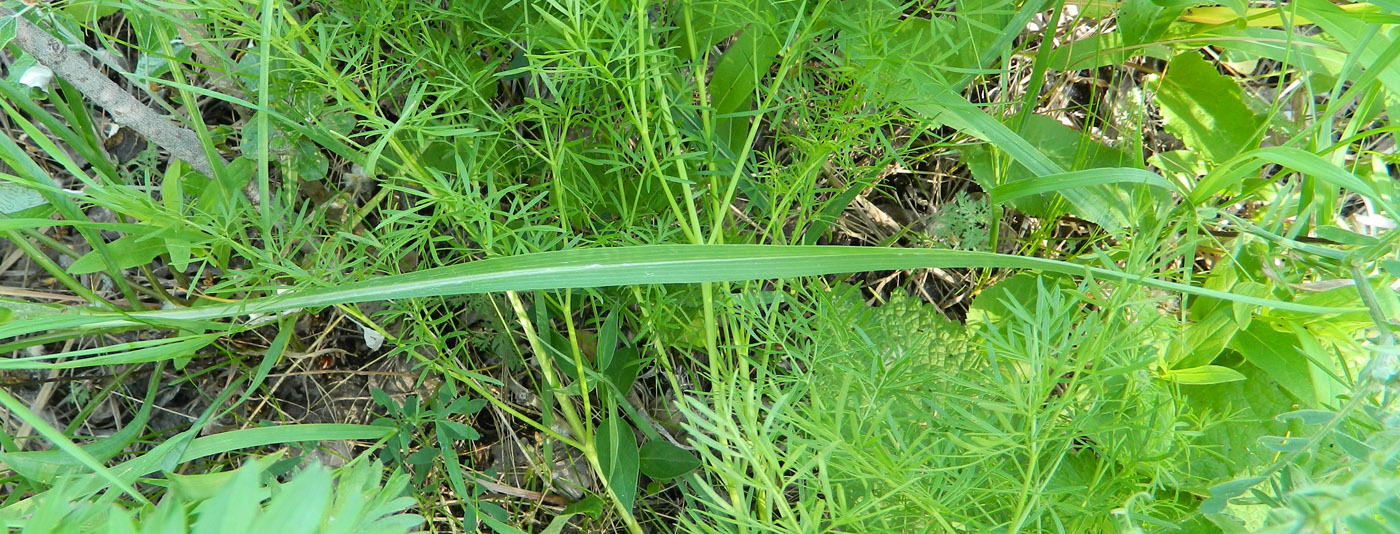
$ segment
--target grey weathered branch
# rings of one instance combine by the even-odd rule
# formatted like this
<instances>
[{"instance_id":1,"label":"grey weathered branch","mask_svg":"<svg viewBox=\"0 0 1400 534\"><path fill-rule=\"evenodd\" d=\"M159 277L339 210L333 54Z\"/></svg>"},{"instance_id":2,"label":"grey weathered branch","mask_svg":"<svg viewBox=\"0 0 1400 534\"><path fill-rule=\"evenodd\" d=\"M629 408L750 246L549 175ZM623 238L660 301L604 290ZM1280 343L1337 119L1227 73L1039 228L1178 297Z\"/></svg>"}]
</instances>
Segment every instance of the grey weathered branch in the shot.
<instances>
[{"instance_id":1,"label":"grey weathered branch","mask_svg":"<svg viewBox=\"0 0 1400 534\"><path fill-rule=\"evenodd\" d=\"M115 84L62 42L22 17L15 17L16 33L13 42L27 53L77 89L92 102L107 111L117 123L130 128L150 141L209 177L214 177L213 165L225 166L227 162L217 156L206 156L195 133L158 114ZM0 6L0 17L14 16L14 11Z\"/></svg>"}]
</instances>

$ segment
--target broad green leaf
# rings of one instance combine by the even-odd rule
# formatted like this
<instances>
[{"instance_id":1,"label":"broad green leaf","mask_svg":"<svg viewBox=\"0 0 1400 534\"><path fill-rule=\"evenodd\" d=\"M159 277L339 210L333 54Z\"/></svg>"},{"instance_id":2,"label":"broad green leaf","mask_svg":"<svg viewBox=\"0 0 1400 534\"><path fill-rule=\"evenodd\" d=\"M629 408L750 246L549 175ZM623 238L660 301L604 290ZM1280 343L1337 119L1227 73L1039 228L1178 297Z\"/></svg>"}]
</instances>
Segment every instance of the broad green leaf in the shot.
<instances>
[{"instance_id":1,"label":"broad green leaf","mask_svg":"<svg viewBox=\"0 0 1400 534\"><path fill-rule=\"evenodd\" d=\"M1235 476L1272 461L1273 453L1258 446L1257 438L1267 435L1285 435L1291 428L1275 419L1278 414L1294 410L1297 401L1282 390L1270 376L1248 362L1243 362L1234 369L1247 378L1241 381L1183 388L1184 400L1194 413L1208 413L1216 417L1229 416L1225 423L1208 428L1192 441L1196 446L1209 447L1211 451L1208 455L1194 456L1187 469L1195 476L1212 479Z\"/></svg>"},{"instance_id":2,"label":"broad green leaf","mask_svg":"<svg viewBox=\"0 0 1400 534\"><path fill-rule=\"evenodd\" d=\"M1127 37L1126 45L1132 46L1144 44L1160 38L1187 6L1174 2L1168 3L1155 0L1123 0L1116 17L1118 32Z\"/></svg>"},{"instance_id":3,"label":"broad green leaf","mask_svg":"<svg viewBox=\"0 0 1400 534\"><path fill-rule=\"evenodd\" d=\"M489 515L480 515L478 518L498 534L528 534L528 533L512 526Z\"/></svg>"},{"instance_id":4,"label":"broad green leaf","mask_svg":"<svg viewBox=\"0 0 1400 534\"><path fill-rule=\"evenodd\" d=\"M121 10L121 6L104 0L74 0L64 4L62 9L76 20L80 21L87 20L94 20L111 15Z\"/></svg>"},{"instance_id":5,"label":"broad green leaf","mask_svg":"<svg viewBox=\"0 0 1400 534\"><path fill-rule=\"evenodd\" d=\"M737 15L742 28L732 44L715 63L707 87L715 115L713 132L715 148L725 156L718 158L719 170L726 175L734 174L735 165L744 166L749 162L738 160L749 134L752 122L761 118L751 113L756 98L761 92L761 82L768 77L783 45L783 28L773 26L784 18L782 4L760 2L748 5L727 4L720 8L728 13L726 27ZM739 186L754 202L751 207L761 212L769 209L763 189L754 185L748 175L741 173L737 175Z\"/></svg>"},{"instance_id":6,"label":"broad green leaf","mask_svg":"<svg viewBox=\"0 0 1400 534\"><path fill-rule=\"evenodd\" d=\"M574 358L571 344L565 336L552 330L546 330L539 336L543 349L553 356L557 369L571 380L577 380L579 372L578 365ZM546 321L540 321L540 324L547 324Z\"/></svg>"},{"instance_id":7,"label":"broad green leaf","mask_svg":"<svg viewBox=\"0 0 1400 534\"><path fill-rule=\"evenodd\" d=\"M1370 445L1351 436L1344 433L1335 433L1332 437L1343 451L1354 459L1360 462L1369 462L1376 450Z\"/></svg>"},{"instance_id":8,"label":"broad green leaf","mask_svg":"<svg viewBox=\"0 0 1400 534\"><path fill-rule=\"evenodd\" d=\"M436 424L444 428L450 438L461 440L476 441L481 437L478 431L468 425L451 421L441 421Z\"/></svg>"},{"instance_id":9,"label":"broad green leaf","mask_svg":"<svg viewBox=\"0 0 1400 534\"><path fill-rule=\"evenodd\" d=\"M167 534L173 532L188 532L186 509L178 500L172 499L164 501L157 506L152 514L148 514L142 518L141 534Z\"/></svg>"},{"instance_id":10,"label":"broad green leaf","mask_svg":"<svg viewBox=\"0 0 1400 534\"><path fill-rule=\"evenodd\" d=\"M1187 183L1195 183L1199 177L1204 176L1207 172L1209 167L1205 160L1196 152L1183 149L1157 153L1148 158L1148 163L1152 166L1158 168L1165 176L1170 177L1173 182L1178 184Z\"/></svg>"},{"instance_id":11,"label":"broad green leaf","mask_svg":"<svg viewBox=\"0 0 1400 534\"><path fill-rule=\"evenodd\" d=\"M562 513L553 517L544 530L540 531L540 534L562 534L564 528L568 526L571 519L578 514L574 513Z\"/></svg>"},{"instance_id":12,"label":"broad green leaf","mask_svg":"<svg viewBox=\"0 0 1400 534\"><path fill-rule=\"evenodd\" d=\"M292 476L291 480L280 487L278 492L266 506L251 532L277 532L281 534L309 534L321 532L321 521L329 506L333 490L331 471L314 461L306 468Z\"/></svg>"},{"instance_id":13,"label":"broad green leaf","mask_svg":"<svg viewBox=\"0 0 1400 534\"><path fill-rule=\"evenodd\" d=\"M121 269L127 269L149 264L156 257L166 252L164 240L144 235L139 236L131 235L117 239L108 245L111 255L117 262L117 267ZM102 256L95 252L89 252L74 262L69 268L69 272L73 274L88 274L100 271L105 267Z\"/></svg>"},{"instance_id":14,"label":"broad green leaf","mask_svg":"<svg viewBox=\"0 0 1400 534\"><path fill-rule=\"evenodd\" d=\"M1229 309L1221 308L1216 310L1203 320L1187 327L1180 342L1173 342L1169 362L1173 368L1190 368L1209 364L1216 359L1239 330L1239 325L1232 316Z\"/></svg>"},{"instance_id":15,"label":"broad green leaf","mask_svg":"<svg viewBox=\"0 0 1400 534\"><path fill-rule=\"evenodd\" d=\"M613 385L624 395L630 390L639 373L641 364L639 360L637 348L632 347L622 347L615 352L609 366L603 370L604 374Z\"/></svg>"},{"instance_id":16,"label":"broad green leaf","mask_svg":"<svg viewBox=\"0 0 1400 534\"><path fill-rule=\"evenodd\" d=\"M1310 355L1308 368L1315 398L1323 405L1329 405L1339 398L1351 395L1350 384L1338 379L1345 374L1339 366L1335 351L1324 347L1311 328L1296 322L1289 322L1284 324L1298 342L1296 349L1301 354Z\"/></svg>"},{"instance_id":17,"label":"broad green leaf","mask_svg":"<svg viewBox=\"0 0 1400 534\"><path fill-rule=\"evenodd\" d=\"M1271 291L1270 285L1257 282L1245 281L1241 281L1233 286L1231 290L1232 293L1262 298L1267 297ZM1254 307L1240 302L1232 303L1233 318L1236 324L1240 328L1247 328L1252 322Z\"/></svg>"},{"instance_id":18,"label":"broad green leaf","mask_svg":"<svg viewBox=\"0 0 1400 534\"><path fill-rule=\"evenodd\" d=\"M668 41L679 43L686 42L692 34L695 40L695 45L702 50L708 48L733 35L744 27L746 17L737 14L731 4L718 0L699 0L682 5L686 11L681 21L682 26L673 31Z\"/></svg>"},{"instance_id":19,"label":"broad green leaf","mask_svg":"<svg viewBox=\"0 0 1400 534\"><path fill-rule=\"evenodd\" d=\"M638 481L639 463L638 450L632 429L623 418L612 416L602 421L596 429L595 443L599 465L603 472L601 474L608 486L623 508L630 510L635 499Z\"/></svg>"},{"instance_id":20,"label":"broad green leaf","mask_svg":"<svg viewBox=\"0 0 1400 534\"><path fill-rule=\"evenodd\" d=\"M0 16L0 48L5 47L17 34L17 30L18 26L16 20L17 14Z\"/></svg>"},{"instance_id":21,"label":"broad green leaf","mask_svg":"<svg viewBox=\"0 0 1400 534\"><path fill-rule=\"evenodd\" d=\"M1206 155L1209 161L1224 162L1256 146L1261 122L1242 101L1242 92L1236 81L1218 73L1214 64L1206 61L1199 52L1191 51L1178 55L1168 63L1155 97L1163 115L1167 130L1183 140L1187 146Z\"/></svg>"},{"instance_id":22,"label":"broad green leaf","mask_svg":"<svg viewBox=\"0 0 1400 534\"><path fill-rule=\"evenodd\" d=\"M1299 342L1296 335L1275 330L1265 323L1256 321L1250 327L1239 332L1232 338L1229 347L1242 355L1246 360L1266 373L1287 391L1299 399L1305 408L1317 406L1317 400L1312 381L1311 365L1303 355L1298 352Z\"/></svg>"},{"instance_id":23,"label":"broad green leaf","mask_svg":"<svg viewBox=\"0 0 1400 534\"><path fill-rule=\"evenodd\" d=\"M747 21L737 39L716 62L711 76L710 87L712 98L711 104L720 115L747 111L760 80L767 76L781 45L780 37L767 25L772 20L766 20L768 12L751 13L756 19ZM743 137L726 139L733 149L735 142L742 141ZM738 121L744 123L746 134L747 118L742 118Z\"/></svg>"},{"instance_id":24,"label":"broad green leaf","mask_svg":"<svg viewBox=\"0 0 1400 534\"><path fill-rule=\"evenodd\" d=\"M1165 374L1167 379L1183 385L1201 385L1220 384L1245 380L1245 376L1231 368L1213 365L1204 365L1190 368L1169 370Z\"/></svg>"},{"instance_id":25,"label":"broad green leaf","mask_svg":"<svg viewBox=\"0 0 1400 534\"><path fill-rule=\"evenodd\" d=\"M668 442L662 441L650 441L640 448L640 466L641 472L654 479L672 479L690 472L700 465L699 459L689 452Z\"/></svg>"},{"instance_id":26,"label":"broad green leaf","mask_svg":"<svg viewBox=\"0 0 1400 534\"><path fill-rule=\"evenodd\" d=\"M226 489L244 469L252 469L260 473L266 470L281 458L281 454L274 454L266 456L250 458L242 468L234 470L192 474L169 473L165 475L170 482L169 488L181 501L195 503L213 498Z\"/></svg>"},{"instance_id":27,"label":"broad green leaf","mask_svg":"<svg viewBox=\"0 0 1400 534\"><path fill-rule=\"evenodd\" d=\"M109 513L106 534L136 534L136 526L133 520L131 513L119 507L113 507L109 509Z\"/></svg>"},{"instance_id":28,"label":"broad green leaf","mask_svg":"<svg viewBox=\"0 0 1400 534\"><path fill-rule=\"evenodd\" d=\"M302 180L321 180L325 177L329 169L329 162L318 146L313 142L304 138L298 138L294 144L290 156L290 166Z\"/></svg>"},{"instance_id":29,"label":"broad green leaf","mask_svg":"<svg viewBox=\"0 0 1400 534\"><path fill-rule=\"evenodd\" d=\"M806 245L815 244L824 235L831 224L837 220L855 198L861 194L870 185L868 181L849 184L846 190L828 200L817 212L811 223L802 234L802 244Z\"/></svg>"},{"instance_id":30,"label":"broad green leaf","mask_svg":"<svg viewBox=\"0 0 1400 534\"><path fill-rule=\"evenodd\" d=\"M47 201L39 192L12 183L0 182L0 214L13 214L36 206L45 205ZM0 42L4 42L1 37Z\"/></svg>"},{"instance_id":31,"label":"broad green leaf","mask_svg":"<svg viewBox=\"0 0 1400 534\"><path fill-rule=\"evenodd\" d=\"M259 487L260 469L255 461L248 461L217 491L215 495L195 508L196 519L193 526L195 530L215 534L230 534L251 532L251 527L260 502L267 498L267 489Z\"/></svg>"},{"instance_id":32,"label":"broad green leaf","mask_svg":"<svg viewBox=\"0 0 1400 534\"><path fill-rule=\"evenodd\" d=\"M463 475L463 467L457 454L442 454L443 468L447 475L450 487L459 495L470 495L466 479ZM472 440L479 439L479 435L474 439L469 436L452 436L448 434L447 425L440 421L435 430L436 438L440 444L450 444L453 439L468 439ZM475 521L475 511L467 504L462 521ZM467 428L474 433L476 429ZM453 424L461 424L453 422L446 422Z\"/></svg>"}]
</instances>

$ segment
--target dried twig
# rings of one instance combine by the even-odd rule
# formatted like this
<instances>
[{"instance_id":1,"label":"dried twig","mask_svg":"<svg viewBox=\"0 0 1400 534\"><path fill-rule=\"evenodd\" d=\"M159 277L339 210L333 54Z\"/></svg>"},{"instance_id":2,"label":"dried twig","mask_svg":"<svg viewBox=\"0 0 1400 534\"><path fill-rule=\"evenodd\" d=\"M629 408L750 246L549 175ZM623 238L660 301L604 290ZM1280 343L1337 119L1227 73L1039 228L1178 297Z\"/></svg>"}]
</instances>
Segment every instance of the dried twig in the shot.
<instances>
[{"instance_id":1,"label":"dried twig","mask_svg":"<svg viewBox=\"0 0 1400 534\"><path fill-rule=\"evenodd\" d=\"M130 128L205 175L214 177L212 165L225 166L227 162L215 155L212 162L200 147L200 142L195 133L152 111L99 72L80 56L69 49L66 45L23 17L14 17L16 32L13 42L43 65L76 88L93 103L107 111L117 123ZM13 17L16 13L8 8L0 7L0 17Z\"/></svg>"}]
</instances>

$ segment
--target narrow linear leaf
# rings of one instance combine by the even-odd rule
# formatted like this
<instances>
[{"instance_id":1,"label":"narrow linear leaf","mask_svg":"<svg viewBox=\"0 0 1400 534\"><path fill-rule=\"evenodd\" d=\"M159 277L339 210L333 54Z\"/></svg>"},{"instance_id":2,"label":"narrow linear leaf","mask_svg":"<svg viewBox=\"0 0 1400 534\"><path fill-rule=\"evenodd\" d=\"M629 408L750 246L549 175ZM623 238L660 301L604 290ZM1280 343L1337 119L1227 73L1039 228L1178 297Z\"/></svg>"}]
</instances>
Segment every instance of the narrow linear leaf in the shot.
<instances>
[{"instance_id":1,"label":"narrow linear leaf","mask_svg":"<svg viewBox=\"0 0 1400 534\"><path fill-rule=\"evenodd\" d=\"M154 346L107 354L98 354L88 357L55 362L46 361L56 359L64 354L24 358L0 360L0 370L9 369L73 369L109 365L136 364L170 360L190 356L200 349L217 339L217 335L194 336L173 342L163 342Z\"/></svg>"},{"instance_id":2,"label":"narrow linear leaf","mask_svg":"<svg viewBox=\"0 0 1400 534\"><path fill-rule=\"evenodd\" d=\"M1174 185L1155 173L1141 169L1127 168L1088 169L1055 175L1042 176L1035 180L1023 180L995 186L989 193L995 202L1002 203L1019 198L1033 195L1099 185L1122 184L1143 184L1167 190L1177 190Z\"/></svg>"},{"instance_id":3,"label":"narrow linear leaf","mask_svg":"<svg viewBox=\"0 0 1400 534\"><path fill-rule=\"evenodd\" d=\"M371 301L495 292L681 283L725 282L799 277L882 270L903 270L927 268L984 268L1031 269L1106 280L1302 313L1330 314L1366 311L1362 308L1317 306L1228 293L1114 270L1047 259L975 251L833 246L712 245L651 245L630 247L564 250L489 259L329 287L289 291L277 296L184 309L121 313L66 307L67 313L0 324L0 339L37 332L68 328L105 329L147 325L151 323L217 326L203 321L257 313L273 313L300 308L312 308Z\"/></svg>"},{"instance_id":4,"label":"narrow linear leaf","mask_svg":"<svg viewBox=\"0 0 1400 534\"><path fill-rule=\"evenodd\" d=\"M1360 194L1383 206L1392 214L1397 210L1386 197L1379 194L1374 187L1357 176L1311 152L1289 147L1265 147L1241 154L1221 164L1200 181L1190 195L1190 203L1203 204L1211 196L1223 190L1239 177L1271 163L1312 177L1335 186Z\"/></svg>"},{"instance_id":5,"label":"narrow linear leaf","mask_svg":"<svg viewBox=\"0 0 1400 534\"><path fill-rule=\"evenodd\" d=\"M109 484L127 494L140 503L150 505L149 501L128 482L119 478L115 470L109 469L87 451L79 447L46 421L35 413L4 389L0 387L0 404L12 414L35 429L38 433L51 442L59 449L73 457L96 474L98 484Z\"/></svg>"}]
</instances>

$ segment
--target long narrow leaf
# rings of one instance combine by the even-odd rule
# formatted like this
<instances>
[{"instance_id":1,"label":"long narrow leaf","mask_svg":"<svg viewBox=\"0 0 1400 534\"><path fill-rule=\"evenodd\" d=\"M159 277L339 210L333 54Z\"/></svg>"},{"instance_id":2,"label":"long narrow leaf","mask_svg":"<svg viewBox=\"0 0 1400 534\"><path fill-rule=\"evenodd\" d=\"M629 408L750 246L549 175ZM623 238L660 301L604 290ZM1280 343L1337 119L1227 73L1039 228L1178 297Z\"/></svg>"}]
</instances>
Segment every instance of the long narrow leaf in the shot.
<instances>
[{"instance_id":1,"label":"long narrow leaf","mask_svg":"<svg viewBox=\"0 0 1400 534\"><path fill-rule=\"evenodd\" d=\"M64 328L118 328L145 325L191 324L221 318L370 301L497 292L658 284L717 282L789 278L869 271L932 268L989 268L1034 269L1096 278L1296 312L1326 314L1361 311L1355 308L1315 306L1228 293L1118 271L1048 259L969 251L831 246L706 245L655 245L631 247L564 250L484 260L330 287L291 291L277 296L185 309L128 313L89 311L0 324L0 338Z\"/></svg>"},{"instance_id":2,"label":"long narrow leaf","mask_svg":"<svg viewBox=\"0 0 1400 534\"><path fill-rule=\"evenodd\" d=\"M345 424L300 424L242 429L193 439L179 458L179 462L187 462L214 455L242 449L285 443L345 440L376 440L385 438L395 431L391 427ZM172 442L167 442L140 456L104 471L110 475L115 475L114 479L91 477L78 480L69 489L68 495L88 496L115 482L123 484L159 470L166 456L174 446ZM0 521L30 513L50 492L43 492L0 509Z\"/></svg>"},{"instance_id":3,"label":"long narrow leaf","mask_svg":"<svg viewBox=\"0 0 1400 534\"><path fill-rule=\"evenodd\" d=\"M1116 184L1144 184L1168 190L1181 192L1173 183L1150 171L1131 168L1101 168L1089 169L1056 175L1043 176L1036 180L1025 180L1003 184L993 188L989 193L995 202L1004 202L1014 199L1038 194L1099 185Z\"/></svg>"},{"instance_id":4,"label":"long narrow leaf","mask_svg":"<svg viewBox=\"0 0 1400 534\"><path fill-rule=\"evenodd\" d=\"M80 447L64 436L62 432L48 424L45 420L30 410L4 389L0 389L0 405L34 428L39 434L46 438L62 451L70 455L83 465L89 468L103 480L140 502L149 505L149 501L128 482L122 480L113 471L107 468L89 452Z\"/></svg>"}]
</instances>

